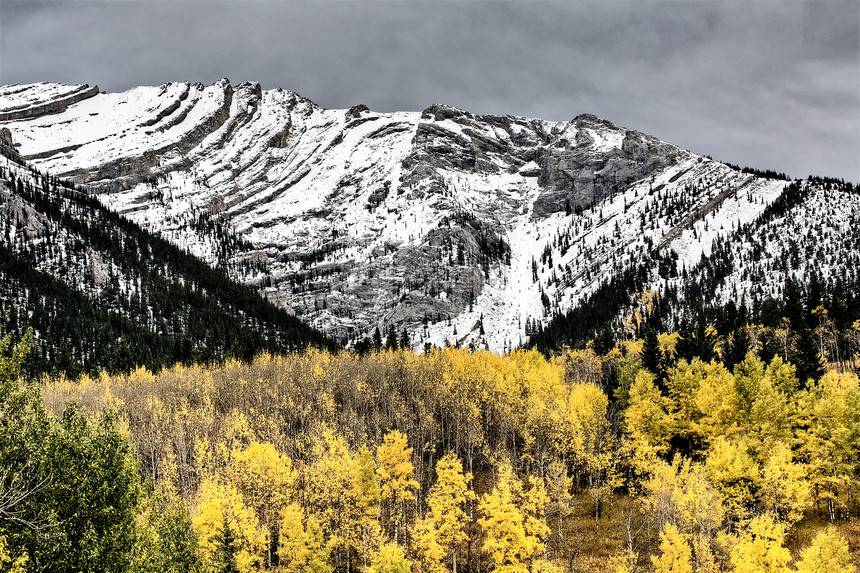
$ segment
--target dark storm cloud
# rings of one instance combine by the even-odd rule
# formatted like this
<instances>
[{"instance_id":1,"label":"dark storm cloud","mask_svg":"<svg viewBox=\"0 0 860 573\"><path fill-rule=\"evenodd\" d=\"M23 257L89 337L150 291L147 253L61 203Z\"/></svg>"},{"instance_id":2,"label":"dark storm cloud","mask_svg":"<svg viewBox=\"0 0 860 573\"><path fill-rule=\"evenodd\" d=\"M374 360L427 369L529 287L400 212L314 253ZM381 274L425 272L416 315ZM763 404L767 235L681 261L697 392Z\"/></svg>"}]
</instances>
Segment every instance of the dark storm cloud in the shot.
<instances>
[{"instance_id":1,"label":"dark storm cloud","mask_svg":"<svg viewBox=\"0 0 860 573\"><path fill-rule=\"evenodd\" d=\"M51 81L97 84L110 91L180 80L211 82L225 76L236 82L256 79L266 88L282 87L294 90L326 107L347 107L362 102L379 111L418 110L439 101L480 113L512 114L563 120L587 111L718 159L788 172L791 176L821 174L860 179L860 3L850 2L319 2L255 1L43 2L0 0L0 83Z\"/></svg>"}]
</instances>

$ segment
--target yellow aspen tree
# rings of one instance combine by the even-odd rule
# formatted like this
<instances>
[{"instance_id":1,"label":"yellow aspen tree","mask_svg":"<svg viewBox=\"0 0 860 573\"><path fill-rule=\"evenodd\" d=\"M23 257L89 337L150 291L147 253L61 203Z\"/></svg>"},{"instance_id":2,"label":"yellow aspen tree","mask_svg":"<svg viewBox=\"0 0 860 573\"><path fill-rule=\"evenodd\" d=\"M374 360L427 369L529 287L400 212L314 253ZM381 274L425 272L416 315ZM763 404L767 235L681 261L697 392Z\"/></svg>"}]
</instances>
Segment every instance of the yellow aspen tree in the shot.
<instances>
[{"instance_id":1,"label":"yellow aspen tree","mask_svg":"<svg viewBox=\"0 0 860 573\"><path fill-rule=\"evenodd\" d=\"M657 556L651 556L651 561L654 568L654 573L693 573L691 549L684 535L672 524L668 523L660 534L660 548L661 554Z\"/></svg>"},{"instance_id":2,"label":"yellow aspen tree","mask_svg":"<svg viewBox=\"0 0 860 573\"><path fill-rule=\"evenodd\" d=\"M636 573L637 569L636 564L638 560L638 553L625 550L616 553L611 556L607 564L607 573Z\"/></svg>"},{"instance_id":3,"label":"yellow aspen tree","mask_svg":"<svg viewBox=\"0 0 860 573\"><path fill-rule=\"evenodd\" d=\"M413 533L412 543L413 549L419 560L419 570L423 573L445 573L447 569L444 564L447 556L446 548L442 545L434 527L435 516L430 515L429 511L427 516L417 521ZM456 565L453 565L453 571L456 571Z\"/></svg>"},{"instance_id":4,"label":"yellow aspen tree","mask_svg":"<svg viewBox=\"0 0 860 573\"><path fill-rule=\"evenodd\" d=\"M566 384L579 383L587 383L596 385L601 382L603 374L603 363L601 357L597 355L591 347L584 350L576 350L565 347L562 353L553 361L560 364L564 370L564 380Z\"/></svg>"},{"instance_id":5,"label":"yellow aspen tree","mask_svg":"<svg viewBox=\"0 0 860 573\"><path fill-rule=\"evenodd\" d=\"M699 443L698 422L702 415L698 407L696 399L701 385L707 374L707 366L700 359L696 358L689 363L683 359L679 360L675 368L671 370L667 379L667 387L670 400L668 406L668 412L672 419L673 432L679 437L687 441L689 452L693 451L695 445Z\"/></svg>"},{"instance_id":6,"label":"yellow aspen tree","mask_svg":"<svg viewBox=\"0 0 860 573\"><path fill-rule=\"evenodd\" d=\"M771 361L766 368L765 375L770 381L771 386L776 390L783 393L788 397L793 397L798 390L799 384L796 374L796 368L791 364L785 363L781 357L777 355Z\"/></svg>"},{"instance_id":7,"label":"yellow aspen tree","mask_svg":"<svg viewBox=\"0 0 860 573\"><path fill-rule=\"evenodd\" d=\"M766 510L771 512L784 522L792 524L800 520L811 503L811 489L808 482L806 468L801 464L794 463L792 449L784 443L778 443L771 451L762 469L761 486L759 492L760 501Z\"/></svg>"},{"instance_id":8,"label":"yellow aspen tree","mask_svg":"<svg viewBox=\"0 0 860 573\"><path fill-rule=\"evenodd\" d=\"M725 510L720 493L711 482L702 463L684 462L688 469L685 473L681 484L679 505L678 509L680 522L686 533L711 541L722 526L725 515Z\"/></svg>"},{"instance_id":9,"label":"yellow aspen tree","mask_svg":"<svg viewBox=\"0 0 860 573\"><path fill-rule=\"evenodd\" d=\"M572 512L571 504L572 500L571 488L573 480L569 475L566 464L556 459L551 462L547 469L546 485L550 503L547 507L547 515L552 517L554 522L554 534L557 538L557 544L559 548L565 546L565 533L564 524L566 519Z\"/></svg>"},{"instance_id":10,"label":"yellow aspen tree","mask_svg":"<svg viewBox=\"0 0 860 573\"><path fill-rule=\"evenodd\" d=\"M368 447L364 445L359 450L354 457L351 470L353 491L352 496L354 502L350 512L350 543L356 551L365 568L369 565L370 558L377 550L382 540L382 533L379 523L379 505L381 493L376 472L376 463Z\"/></svg>"},{"instance_id":11,"label":"yellow aspen tree","mask_svg":"<svg viewBox=\"0 0 860 573\"><path fill-rule=\"evenodd\" d=\"M159 484L163 479L162 457L165 450L166 439L166 429L169 423L170 415L162 400L158 397L150 395L146 399L141 413L132 420L136 425L138 429L136 433L138 449L141 454L142 470L148 473L153 484ZM141 373L135 370L130 376L129 383L133 379L137 379ZM144 368L144 372L149 373Z\"/></svg>"},{"instance_id":12,"label":"yellow aspen tree","mask_svg":"<svg viewBox=\"0 0 860 573\"><path fill-rule=\"evenodd\" d=\"M703 535L699 534L694 536L692 540L694 563L696 573L720 573L721 570L716 560L711 546L712 540Z\"/></svg>"},{"instance_id":13,"label":"yellow aspen tree","mask_svg":"<svg viewBox=\"0 0 860 573\"><path fill-rule=\"evenodd\" d=\"M464 463L470 470L482 448L486 446L487 441L485 435L484 414L488 396L488 377L497 369L484 366L487 361L495 362L501 358L496 355L488 352L466 353L462 355L466 360L452 360L453 356L446 355L440 383L436 386L443 388L445 393L443 400L454 414L448 422L449 431L453 434L448 447L464 455Z\"/></svg>"},{"instance_id":14,"label":"yellow aspen tree","mask_svg":"<svg viewBox=\"0 0 860 573\"><path fill-rule=\"evenodd\" d=\"M534 350L515 353L510 357L516 367L516 378L521 389L520 399L515 401L516 407L520 412L520 421L517 428L523 439L521 460L533 463L541 467L545 467L552 446L553 422L553 412L555 404L563 403L566 389L563 383L563 370L557 365L549 362L541 355Z\"/></svg>"},{"instance_id":15,"label":"yellow aspen tree","mask_svg":"<svg viewBox=\"0 0 860 573\"><path fill-rule=\"evenodd\" d=\"M505 357L498 357L498 360L489 358L485 361L491 368L486 374L487 393L488 401L486 407L491 416L490 432L487 436L488 445L496 450L490 454L505 457L517 450L517 434L522 432L526 449L533 440L526 428L521 428L523 413L523 398L527 396L527 390L522 379L522 365L526 358L532 359L523 351L517 351Z\"/></svg>"},{"instance_id":16,"label":"yellow aspen tree","mask_svg":"<svg viewBox=\"0 0 860 573\"><path fill-rule=\"evenodd\" d=\"M263 565L265 552L269 539L267 530L261 526L254 511L249 508L243 503L242 496L234 486L228 483L221 483L211 478L204 481L197 495L197 502L192 517L192 523L199 540L199 545L205 563L213 564L217 557L219 535L223 534L223 526L225 519L236 536L238 545L235 557L237 566L242 573L246 573Z\"/></svg>"},{"instance_id":17,"label":"yellow aspen tree","mask_svg":"<svg viewBox=\"0 0 860 573\"><path fill-rule=\"evenodd\" d=\"M494 570L503 573L524 573L528 570L525 561L531 556L527 542L522 513L517 506L514 491L514 478L509 464L503 464L499 469L498 482L492 491L482 496L479 505L479 510L482 516L478 522L484 533L483 551L489 554L494 566Z\"/></svg>"},{"instance_id":18,"label":"yellow aspen tree","mask_svg":"<svg viewBox=\"0 0 860 573\"><path fill-rule=\"evenodd\" d=\"M587 446L582 421L586 408L582 407L581 393L573 391L582 385L573 385L562 398L548 405L546 412L547 439L554 453L554 458L559 458L579 460L583 457ZM582 471L582 468L575 467L573 471Z\"/></svg>"},{"instance_id":19,"label":"yellow aspen tree","mask_svg":"<svg viewBox=\"0 0 860 573\"><path fill-rule=\"evenodd\" d=\"M467 502L474 499L474 493L467 488L472 478L471 474L463 473L462 464L455 454L448 453L436 463L436 482L431 488L427 496L428 511L424 518L418 521L414 530L413 541L416 549L422 557L422 570L434 573L440 573L446 570L442 563L450 560L453 573L457 573L457 556L459 546L468 539L465 529L468 519L465 508Z\"/></svg>"},{"instance_id":20,"label":"yellow aspen tree","mask_svg":"<svg viewBox=\"0 0 860 573\"><path fill-rule=\"evenodd\" d=\"M699 389L695 397L696 406L701 416L693 422L692 432L701 438L705 446L710 445L716 438L735 435L739 430L737 419L737 396L734 377L725 367L722 363L711 362L702 366L704 370L703 378L699 382Z\"/></svg>"},{"instance_id":21,"label":"yellow aspen tree","mask_svg":"<svg viewBox=\"0 0 860 573\"><path fill-rule=\"evenodd\" d=\"M768 451L778 442L785 442L791 438L791 419L789 415L788 398L786 394L774 386L774 382L786 383L778 380L786 374L775 369L766 370L764 365L751 351L742 362L736 365L734 369L735 409L738 431L747 437L749 447L760 459L764 459Z\"/></svg>"},{"instance_id":22,"label":"yellow aspen tree","mask_svg":"<svg viewBox=\"0 0 860 573\"><path fill-rule=\"evenodd\" d=\"M739 366L748 365L756 370L756 378L761 368L762 375L758 382L750 407L747 423L743 430L749 438L751 447L757 455L759 460L764 461L771 450L779 443L788 442L792 437L792 426L794 419L794 408L789 405L788 396L773 385L779 382L776 377L781 377L785 373L769 368L764 370L764 365L750 354L747 359Z\"/></svg>"},{"instance_id":23,"label":"yellow aspen tree","mask_svg":"<svg viewBox=\"0 0 860 573\"><path fill-rule=\"evenodd\" d=\"M848 491L857 484L855 464L860 446L860 383L856 375L828 372L815 384L801 400L801 422L797 437L800 444L800 453L809 468L809 478L818 501L824 501L831 524L847 510Z\"/></svg>"},{"instance_id":24,"label":"yellow aspen tree","mask_svg":"<svg viewBox=\"0 0 860 573\"><path fill-rule=\"evenodd\" d=\"M546 553L545 540L551 530L545 521L545 510L550 500L543 479L536 476L527 476L526 480L529 487L521 493L519 505L524 515L524 526L526 534L526 540L531 549L532 556Z\"/></svg>"},{"instance_id":25,"label":"yellow aspen tree","mask_svg":"<svg viewBox=\"0 0 860 573\"><path fill-rule=\"evenodd\" d=\"M705 466L711 482L721 494L728 517L736 521L747 518L752 510L761 480L760 470L755 460L750 454L744 439L729 440L722 438L717 438L709 450Z\"/></svg>"},{"instance_id":26,"label":"yellow aspen tree","mask_svg":"<svg viewBox=\"0 0 860 573\"><path fill-rule=\"evenodd\" d=\"M655 515L661 526L668 523L678 527L683 534L700 536L710 541L722 524L724 512L720 494L710 482L703 466L679 455L669 464L658 459L653 474L646 484L643 506L646 511Z\"/></svg>"},{"instance_id":27,"label":"yellow aspen tree","mask_svg":"<svg viewBox=\"0 0 860 573\"><path fill-rule=\"evenodd\" d=\"M160 481L156 487L159 491L167 495L177 495L179 492L179 466L177 462L176 455L172 444L168 442L164 445L164 449L162 467L162 476Z\"/></svg>"},{"instance_id":28,"label":"yellow aspen tree","mask_svg":"<svg viewBox=\"0 0 860 573\"><path fill-rule=\"evenodd\" d=\"M752 519L732 548L730 562L733 573L786 573L790 571L787 566L791 559L791 554L783 545L785 534L785 526L779 523L769 516L765 514Z\"/></svg>"},{"instance_id":29,"label":"yellow aspen tree","mask_svg":"<svg viewBox=\"0 0 860 573\"><path fill-rule=\"evenodd\" d=\"M580 480L586 482L593 505L595 517L601 516L603 506L611 500L611 495L622 481L618 468L619 456L616 438L607 414L608 398L600 388L592 384L574 384L568 391L565 416L574 427L574 435L579 438L572 442L573 447L563 452L569 459L576 460L575 468L579 473Z\"/></svg>"},{"instance_id":30,"label":"yellow aspen tree","mask_svg":"<svg viewBox=\"0 0 860 573\"><path fill-rule=\"evenodd\" d=\"M350 543L354 540L351 517L358 502L353 482L353 469L354 463L345 440L328 428L324 428L312 443L312 454L313 461L307 469L305 477L304 496L307 514L316 516L324 532L328 537L328 544L331 549L336 569L348 568Z\"/></svg>"},{"instance_id":31,"label":"yellow aspen tree","mask_svg":"<svg viewBox=\"0 0 860 573\"><path fill-rule=\"evenodd\" d=\"M224 468L229 466L231 459L231 455L233 450L244 446L251 443L254 439L254 434L252 429L245 414L237 409L232 409L225 417L219 428L221 434L216 441L213 441L215 462L219 468Z\"/></svg>"},{"instance_id":32,"label":"yellow aspen tree","mask_svg":"<svg viewBox=\"0 0 860 573\"><path fill-rule=\"evenodd\" d=\"M214 468L213 449L208 438L205 436L195 439L191 461L191 467L190 471L196 483L202 483L207 477L211 477L214 472Z\"/></svg>"},{"instance_id":33,"label":"yellow aspen tree","mask_svg":"<svg viewBox=\"0 0 860 573\"><path fill-rule=\"evenodd\" d=\"M558 566L549 560L539 558L534 560L531 566L531 573L563 573L564 569Z\"/></svg>"},{"instance_id":34,"label":"yellow aspen tree","mask_svg":"<svg viewBox=\"0 0 860 573\"><path fill-rule=\"evenodd\" d=\"M403 549L397 544L392 541L381 546L374 556L368 569L368 573L411 573L412 562L406 558Z\"/></svg>"},{"instance_id":35,"label":"yellow aspen tree","mask_svg":"<svg viewBox=\"0 0 860 573\"><path fill-rule=\"evenodd\" d=\"M401 526L405 526L405 515L406 503L415 499L415 492L420 485L413 478L414 467L411 461L413 449L407 445L407 436L397 430L393 430L385 435L382 443L377 449L378 466L376 471L378 476L381 490L381 499L387 509L387 515L393 528L393 539L396 544Z\"/></svg>"},{"instance_id":36,"label":"yellow aspen tree","mask_svg":"<svg viewBox=\"0 0 860 573\"><path fill-rule=\"evenodd\" d=\"M764 378L764 364L756 357L754 353L750 352L743 361L734 366L734 383L737 396L737 413L743 425L749 422L748 418L752 413L752 407L760 388L761 383Z\"/></svg>"},{"instance_id":37,"label":"yellow aspen tree","mask_svg":"<svg viewBox=\"0 0 860 573\"><path fill-rule=\"evenodd\" d=\"M252 441L246 449L234 449L231 453L232 462L229 471L231 481L241 493L246 505L255 511L262 525L267 529L270 539L274 539L277 533L280 512L287 505L294 485L295 477L291 460L277 452L273 444ZM266 555L266 565L271 568L272 562L271 543Z\"/></svg>"},{"instance_id":38,"label":"yellow aspen tree","mask_svg":"<svg viewBox=\"0 0 860 573\"><path fill-rule=\"evenodd\" d=\"M630 389L629 406L625 414L625 420L626 430L633 443L643 440L661 454L668 450L669 442L673 432L671 417L666 413L667 401L661 394L656 385L654 375L643 369L638 372L634 382Z\"/></svg>"},{"instance_id":39,"label":"yellow aspen tree","mask_svg":"<svg viewBox=\"0 0 860 573\"><path fill-rule=\"evenodd\" d=\"M815 537L810 545L801 552L800 559L796 566L797 573L854 573L855 569L852 564L852 558L848 544L835 528L830 526Z\"/></svg>"},{"instance_id":40,"label":"yellow aspen tree","mask_svg":"<svg viewBox=\"0 0 860 573\"><path fill-rule=\"evenodd\" d=\"M329 548L325 545L323 533L317 519L311 515L305 519L303 510L296 504L291 504L282 509L278 551L277 554L286 573L331 573L332 567L328 564Z\"/></svg>"}]
</instances>

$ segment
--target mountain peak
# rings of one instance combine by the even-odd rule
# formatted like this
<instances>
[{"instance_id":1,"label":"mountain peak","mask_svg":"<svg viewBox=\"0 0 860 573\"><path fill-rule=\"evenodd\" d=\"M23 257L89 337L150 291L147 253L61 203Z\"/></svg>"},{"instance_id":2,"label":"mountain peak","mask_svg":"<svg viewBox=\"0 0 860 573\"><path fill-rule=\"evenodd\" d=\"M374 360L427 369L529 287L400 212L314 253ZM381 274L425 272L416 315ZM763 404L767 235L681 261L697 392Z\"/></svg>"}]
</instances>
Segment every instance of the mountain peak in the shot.
<instances>
[{"instance_id":1,"label":"mountain peak","mask_svg":"<svg viewBox=\"0 0 860 573\"><path fill-rule=\"evenodd\" d=\"M677 252L678 264L693 268L717 238L728 236L760 215L781 195L786 182L747 174L587 113L565 123L505 116L481 116L445 104L434 104L419 112L374 113L361 104L346 110L328 110L286 89L264 90L255 81L232 85L225 79L211 85L169 84L111 95L52 84L0 88L0 113L20 114L5 121L23 156L38 168L83 184L107 205L261 293L343 342L355 342L379 330L407 331L414 345L460 343L505 350L527 340L534 328L575 307L608 281L642 265L640 286L663 284L658 272L665 253Z\"/></svg>"}]
</instances>

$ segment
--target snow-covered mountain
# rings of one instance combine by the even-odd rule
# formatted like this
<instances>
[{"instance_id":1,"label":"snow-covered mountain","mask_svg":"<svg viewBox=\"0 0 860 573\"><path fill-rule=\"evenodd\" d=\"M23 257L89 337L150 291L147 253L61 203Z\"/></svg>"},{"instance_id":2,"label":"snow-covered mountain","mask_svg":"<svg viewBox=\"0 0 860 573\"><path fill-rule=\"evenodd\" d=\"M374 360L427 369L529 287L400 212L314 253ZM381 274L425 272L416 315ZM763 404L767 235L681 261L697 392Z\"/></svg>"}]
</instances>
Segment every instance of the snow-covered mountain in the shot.
<instances>
[{"instance_id":1,"label":"snow-covered mountain","mask_svg":"<svg viewBox=\"0 0 860 573\"><path fill-rule=\"evenodd\" d=\"M788 181L745 172L587 114L562 123L508 116L481 116L438 104L419 112L377 113L359 105L347 110L326 110L292 92L223 80L212 85L173 83L108 95L95 88L44 83L0 87L0 127L8 128L19 154L33 166L85 186L106 205L210 263L343 342L357 341L378 329L408 330L413 346L473 343L500 351L526 341L526 327L574 307L609 277L630 266L647 263L654 288L679 279L658 273L658 258L676 261L676 272L696 272L703 255L742 232L755 238L756 221L783 193ZM788 246L778 227L762 240L748 238L717 296L736 297L752 288L749 271L763 252L777 258ZM831 212L805 207L824 200L811 191L792 207L805 212L804 230L820 228L826 221L857 222L858 204L856 192L826 203ZM831 257L815 265L825 277L845 265L844 246L836 237ZM765 274L759 287L776 293L785 274Z\"/></svg>"},{"instance_id":2,"label":"snow-covered mountain","mask_svg":"<svg viewBox=\"0 0 860 573\"><path fill-rule=\"evenodd\" d=\"M82 372L95 373L102 369L120 372L140 363L154 370L177 361L213 361L228 356L246 359L263 350L278 353L309 347L336 348L330 339L244 286L228 279L225 274L106 208L81 187L31 168L9 144L9 131L0 128L0 333L18 338L30 327L34 332L34 345L25 367L29 375L64 371L71 378Z\"/></svg>"}]
</instances>

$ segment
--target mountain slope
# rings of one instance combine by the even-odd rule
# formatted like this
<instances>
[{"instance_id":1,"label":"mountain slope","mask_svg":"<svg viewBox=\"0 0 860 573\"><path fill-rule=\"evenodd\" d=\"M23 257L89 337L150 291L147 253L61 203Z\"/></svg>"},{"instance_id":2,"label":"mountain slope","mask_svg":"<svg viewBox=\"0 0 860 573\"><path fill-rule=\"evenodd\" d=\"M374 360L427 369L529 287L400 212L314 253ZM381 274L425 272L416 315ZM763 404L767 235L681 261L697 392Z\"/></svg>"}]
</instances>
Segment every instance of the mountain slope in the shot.
<instances>
[{"instance_id":1,"label":"mountain slope","mask_svg":"<svg viewBox=\"0 0 860 573\"><path fill-rule=\"evenodd\" d=\"M326 338L241 285L229 281L223 274L105 208L96 200L61 179L32 170L13 150L0 140L0 298L3 308L3 330L19 333L26 326L35 328L37 345L31 359L31 372L65 369L125 368L132 363L142 363L154 368L174 360L215 359L232 352L243 357L256 350L286 351L312 345L331 346Z\"/></svg>"},{"instance_id":2,"label":"mountain slope","mask_svg":"<svg viewBox=\"0 0 860 573\"><path fill-rule=\"evenodd\" d=\"M534 326L576 307L606 282L641 267L641 288L667 286L659 268L677 259L680 271L694 268L719 237L731 241L738 228L754 222L784 191L787 181L747 173L587 114L562 123L505 116L479 116L440 104L419 112L375 113L360 105L347 110L325 110L295 93L221 81L210 86L183 83L137 88L121 94L98 94L85 87L42 84L0 87L0 112L22 116L5 121L21 154L39 168L76 180L110 207L243 282L342 342L355 342L379 330L408 330L412 345L473 344L501 351L523 343ZM765 275L763 289L779 289L779 278ZM90 94L69 105L69 94Z\"/></svg>"}]
</instances>

